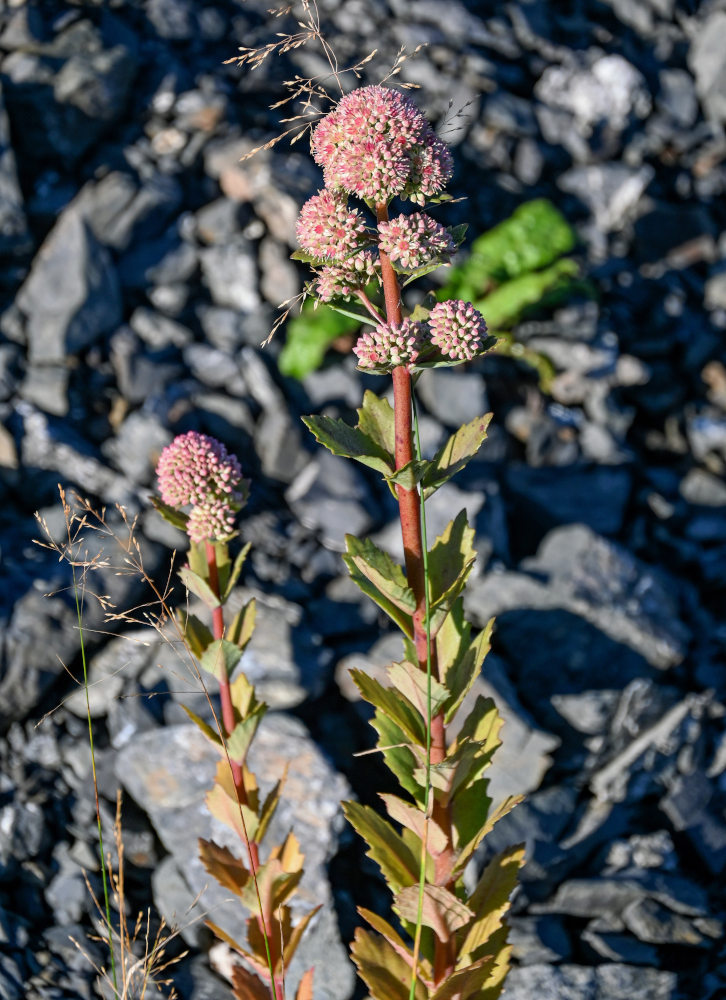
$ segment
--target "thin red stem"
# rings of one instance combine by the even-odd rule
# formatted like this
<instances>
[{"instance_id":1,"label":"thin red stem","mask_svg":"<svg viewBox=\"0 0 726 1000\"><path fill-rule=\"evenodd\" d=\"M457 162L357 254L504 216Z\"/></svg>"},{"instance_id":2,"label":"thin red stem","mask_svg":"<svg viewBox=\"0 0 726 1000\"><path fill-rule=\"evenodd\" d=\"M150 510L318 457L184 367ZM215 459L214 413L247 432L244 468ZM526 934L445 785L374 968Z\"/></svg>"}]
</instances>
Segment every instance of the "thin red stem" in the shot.
<instances>
[{"instance_id":1,"label":"thin red stem","mask_svg":"<svg viewBox=\"0 0 726 1000\"><path fill-rule=\"evenodd\" d=\"M413 637L419 668L426 673L428 668L429 652L426 618L426 581L423 556L423 541L419 492L416 487L409 489L396 485L407 579L415 597L416 605L413 617ZM414 459L412 415L412 385L410 372L404 365L393 369L396 469L400 469ZM388 257L379 247L383 288L388 323L400 324L402 320L400 288L396 274ZM452 889L452 881L446 873L450 872L453 851L450 809L434 799L432 817L446 834L449 846L437 860L436 882ZM443 941L436 937L434 967L434 980L439 985L455 970L455 940ZM441 764L446 755L446 730L443 712L431 719L431 765ZM430 652L431 669L434 675L438 674L436 644L432 641ZM378 223L388 220L387 204L376 205Z\"/></svg>"}]
</instances>

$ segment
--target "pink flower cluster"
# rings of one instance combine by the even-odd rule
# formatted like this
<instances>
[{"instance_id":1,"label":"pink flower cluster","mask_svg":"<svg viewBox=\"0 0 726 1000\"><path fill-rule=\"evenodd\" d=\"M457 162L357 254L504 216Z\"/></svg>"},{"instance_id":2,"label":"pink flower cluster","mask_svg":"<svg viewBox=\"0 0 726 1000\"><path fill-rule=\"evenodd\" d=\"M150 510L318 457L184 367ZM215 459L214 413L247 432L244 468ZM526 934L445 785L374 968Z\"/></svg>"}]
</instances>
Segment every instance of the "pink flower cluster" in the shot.
<instances>
[{"instance_id":1,"label":"pink flower cluster","mask_svg":"<svg viewBox=\"0 0 726 1000\"><path fill-rule=\"evenodd\" d=\"M358 290L363 290L373 280L380 277L380 265L378 259L369 251L362 251L340 264L326 265L317 271L315 289L318 298L323 302L327 302L336 297L350 297Z\"/></svg>"},{"instance_id":2,"label":"pink flower cluster","mask_svg":"<svg viewBox=\"0 0 726 1000\"><path fill-rule=\"evenodd\" d=\"M156 470L161 498L167 505L178 508L188 506L192 507L187 526L187 532L194 543L207 539L223 540L232 533L235 515L243 496L238 489L242 480L242 472L237 458L227 452L225 446L215 439L200 433L191 431L176 437L162 452Z\"/></svg>"},{"instance_id":3,"label":"pink flower cluster","mask_svg":"<svg viewBox=\"0 0 726 1000\"><path fill-rule=\"evenodd\" d=\"M317 257L338 260L343 259L361 243L366 229L364 218L358 210L348 208L346 195L324 189L304 203L295 227L298 240L303 248Z\"/></svg>"},{"instance_id":4,"label":"pink flower cluster","mask_svg":"<svg viewBox=\"0 0 726 1000\"><path fill-rule=\"evenodd\" d=\"M486 322L480 312L470 303L460 300L448 300L437 304L431 311L427 321L430 332L430 341L446 356L461 361L471 360L482 348L487 332Z\"/></svg>"},{"instance_id":5,"label":"pink flower cluster","mask_svg":"<svg viewBox=\"0 0 726 1000\"><path fill-rule=\"evenodd\" d=\"M353 349L358 358L360 368L396 367L404 365L408 366L414 363L418 357L422 346L422 324L405 317L400 325L394 323L378 325L372 332L366 332L361 335Z\"/></svg>"},{"instance_id":6,"label":"pink flower cluster","mask_svg":"<svg viewBox=\"0 0 726 1000\"><path fill-rule=\"evenodd\" d=\"M375 85L357 89L340 100L336 108L319 122L313 133L312 144L314 158L323 167L326 185L333 189L341 188L369 202L386 205L396 194L423 204L425 198L439 194L452 174L452 159L445 145L436 135L411 99L394 90Z\"/></svg>"},{"instance_id":7,"label":"pink flower cluster","mask_svg":"<svg viewBox=\"0 0 726 1000\"><path fill-rule=\"evenodd\" d=\"M411 270L421 267L441 257L447 257L454 253L456 248L452 237L443 226L426 214L416 212L409 215L401 215L389 221L378 223L380 249L389 256L390 260L404 269Z\"/></svg>"}]
</instances>

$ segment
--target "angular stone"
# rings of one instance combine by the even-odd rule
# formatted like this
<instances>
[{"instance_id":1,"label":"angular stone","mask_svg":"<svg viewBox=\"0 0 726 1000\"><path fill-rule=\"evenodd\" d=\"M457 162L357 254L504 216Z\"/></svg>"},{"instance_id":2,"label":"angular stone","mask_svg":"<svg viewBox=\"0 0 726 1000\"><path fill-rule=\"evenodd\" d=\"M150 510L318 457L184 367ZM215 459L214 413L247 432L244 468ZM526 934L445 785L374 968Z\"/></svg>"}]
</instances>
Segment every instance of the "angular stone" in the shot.
<instances>
[{"instance_id":1,"label":"angular stone","mask_svg":"<svg viewBox=\"0 0 726 1000\"><path fill-rule=\"evenodd\" d=\"M322 449L300 472L287 491L286 498L294 514L305 527L320 531L323 544L335 551L345 551L345 534L363 535L371 525L371 517L366 507L369 496L369 491L362 475L352 463Z\"/></svg>"},{"instance_id":2,"label":"angular stone","mask_svg":"<svg viewBox=\"0 0 726 1000\"><path fill-rule=\"evenodd\" d=\"M306 855L305 873L294 898L298 915L321 902L324 908L306 934L288 971L288 989L292 992L301 973L314 963L321 972L316 979L316 996L324 1000L346 1000L353 988L353 973L338 934L325 867L336 847L338 834L342 827L340 799L349 793L345 780L332 770L309 737L303 725L290 717L275 714L265 717L251 747L249 765L266 791L289 768L280 803L265 840L269 844L281 843L290 827L294 830ZM179 902L185 909L206 886L200 905L210 918L243 943L245 910L208 875L197 856L197 839L204 836L241 854L243 847L229 829L210 816L204 803L205 793L211 788L218 754L196 727L188 724L148 733L129 744L118 754L117 772L128 791L145 810L187 884L188 896L182 900L183 883L178 883ZM177 909L177 922L184 914Z\"/></svg>"},{"instance_id":3,"label":"angular stone","mask_svg":"<svg viewBox=\"0 0 726 1000\"><path fill-rule=\"evenodd\" d=\"M726 33L726 11L715 10L696 28L688 55L689 66L695 76L697 91L708 117L717 121L726 121L726 51L723 44L723 40Z\"/></svg>"},{"instance_id":4,"label":"angular stone","mask_svg":"<svg viewBox=\"0 0 726 1000\"><path fill-rule=\"evenodd\" d=\"M28 277L18 293L17 304L26 316L30 359L44 363L64 361L67 355L77 353L120 324L122 317L118 280L108 252L96 239L77 212L67 209L41 247Z\"/></svg>"},{"instance_id":5,"label":"angular stone","mask_svg":"<svg viewBox=\"0 0 726 1000\"><path fill-rule=\"evenodd\" d=\"M535 997L539 1000L677 1000L677 978L674 973L613 963L592 968L572 965L553 966L543 965L532 965L513 969L506 980L507 1000L531 1000Z\"/></svg>"}]
</instances>

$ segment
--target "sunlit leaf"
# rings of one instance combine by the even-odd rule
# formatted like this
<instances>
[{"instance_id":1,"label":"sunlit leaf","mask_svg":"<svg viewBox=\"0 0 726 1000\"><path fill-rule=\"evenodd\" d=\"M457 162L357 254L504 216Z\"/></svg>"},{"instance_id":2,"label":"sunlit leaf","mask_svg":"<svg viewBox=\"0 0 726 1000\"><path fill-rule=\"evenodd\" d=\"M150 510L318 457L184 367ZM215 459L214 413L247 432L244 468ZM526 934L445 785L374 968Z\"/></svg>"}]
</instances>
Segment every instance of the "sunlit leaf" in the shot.
<instances>
[{"instance_id":1,"label":"sunlit leaf","mask_svg":"<svg viewBox=\"0 0 726 1000\"><path fill-rule=\"evenodd\" d=\"M423 902L421 919L424 926L430 927L441 941L448 941L454 932L467 924L474 917L474 912L445 887L436 885L425 885L423 891ZM395 898L395 907L401 918L415 924L417 920L419 900L419 885L413 885L398 892Z\"/></svg>"},{"instance_id":2,"label":"sunlit leaf","mask_svg":"<svg viewBox=\"0 0 726 1000\"><path fill-rule=\"evenodd\" d=\"M313 1000L313 987L314 969L310 968L303 974L298 987L295 1000Z\"/></svg>"},{"instance_id":3,"label":"sunlit leaf","mask_svg":"<svg viewBox=\"0 0 726 1000\"><path fill-rule=\"evenodd\" d=\"M424 719L428 719L429 709L429 686L431 695L430 706L431 717L435 716L449 697L449 691L432 676L429 680L426 673L415 664L405 661L388 665L386 669L388 676L395 688L399 691L413 704Z\"/></svg>"},{"instance_id":4,"label":"sunlit leaf","mask_svg":"<svg viewBox=\"0 0 726 1000\"><path fill-rule=\"evenodd\" d=\"M210 587L208 582L201 576L188 567L184 567L179 571L179 575L185 587L191 592L201 599L206 606L211 610L220 606L220 600Z\"/></svg>"},{"instance_id":5,"label":"sunlit leaf","mask_svg":"<svg viewBox=\"0 0 726 1000\"><path fill-rule=\"evenodd\" d=\"M251 876L244 863L226 848L222 847L211 841L199 838L198 842L199 856L206 871L211 875L225 888L239 895Z\"/></svg>"},{"instance_id":6,"label":"sunlit leaf","mask_svg":"<svg viewBox=\"0 0 726 1000\"><path fill-rule=\"evenodd\" d=\"M395 449L395 420L394 411L389 402L385 398L376 396L371 390L365 390L362 406L357 410L358 416L358 429L373 439L389 458L392 467L394 463L393 457Z\"/></svg>"},{"instance_id":7,"label":"sunlit leaf","mask_svg":"<svg viewBox=\"0 0 726 1000\"><path fill-rule=\"evenodd\" d=\"M362 431L347 424L342 420L324 416L306 416L301 419L313 434L318 442L323 445L336 456L351 458L385 475L393 473L395 469L391 455L387 452L371 437Z\"/></svg>"},{"instance_id":8,"label":"sunlit leaf","mask_svg":"<svg viewBox=\"0 0 726 1000\"><path fill-rule=\"evenodd\" d=\"M376 1000L409 1000L411 973L409 963L383 938L358 928L351 946L351 955L358 968L361 977ZM417 978L415 982L414 1000L427 1000L428 992L422 982Z\"/></svg>"},{"instance_id":9,"label":"sunlit leaf","mask_svg":"<svg viewBox=\"0 0 726 1000\"><path fill-rule=\"evenodd\" d=\"M158 495L151 495L149 499L160 515L169 523L179 530L186 532L188 520L188 515L167 504Z\"/></svg>"},{"instance_id":10,"label":"sunlit leaf","mask_svg":"<svg viewBox=\"0 0 726 1000\"><path fill-rule=\"evenodd\" d=\"M423 477L424 497L428 498L442 485L466 466L471 459L476 455L487 436L487 431L492 415L487 414L461 426L445 443L430 462Z\"/></svg>"},{"instance_id":11,"label":"sunlit leaf","mask_svg":"<svg viewBox=\"0 0 726 1000\"><path fill-rule=\"evenodd\" d=\"M251 543L247 542L242 548L235 559L228 577L225 582L225 586L222 588L224 599L227 599L238 582L243 566L251 547Z\"/></svg>"},{"instance_id":12,"label":"sunlit leaf","mask_svg":"<svg viewBox=\"0 0 726 1000\"><path fill-rule=\"evenodd\" d=\"M426 834L428 850L433 856L446 850L449 842L446 835L438 824L430 817L427 824L425 812L416 806L390 794L381 794L381 798L385 804L389 815L392 819L413 832L421 842Z\"/></svg>"},{"instance_id":13,"label":"sunlit leaf","mask_svg":"<svg viewBox=\"0 0 726 1000\"><path fill-rule=\"evenodd\" d=\"M385 687L363 670L352 669L349 674L360 692L363 699L381 710L397 723L410 740L424 745L426 737L425 730L421 717L413 708L404 696L394 689Z\"/></svg>"},{"instance_id":14,"label":"sunlit leaf","mask_svg":"<svg viewBox=\"0 0 726 1000\"><path fill-rule=\"evenodd\" d=\"M367 843L369 847L368 855L377 863L393 891L397 891L418 881L418 862L401 837L388 822L376 813L372 808L356 802L345 802L343 806L346 817L356 831Z\"/></svg>"},{"instance_id":15,"label":"sunlit leaf","mask_svg":"<svg viewBox=\"0 0 726 1000\"><path fill-rule=\"evenodd\" d=\"M478 952L487 946L491 937L501 926L502 920L510 905L510 897L516 884L519 871L524 862L525 846L521 844L510 848L496 855L485 868L470 900L470 905L476 916L466 933L461 945L460 954L479 958Z\"/></svg>"},{"instance_id":16,"label":"sunlit leaf","mask_svg":"<svg viewBox=\"0 0 726 1000\"><path fill-rule=\"evenodd\" d=\"M200 660L200 664L204 670L212 674L219 680L226 680L234 670L241 656L241 650L233 643L226 639L218 639L209 644Z\"/></svg>"}]
</instances>

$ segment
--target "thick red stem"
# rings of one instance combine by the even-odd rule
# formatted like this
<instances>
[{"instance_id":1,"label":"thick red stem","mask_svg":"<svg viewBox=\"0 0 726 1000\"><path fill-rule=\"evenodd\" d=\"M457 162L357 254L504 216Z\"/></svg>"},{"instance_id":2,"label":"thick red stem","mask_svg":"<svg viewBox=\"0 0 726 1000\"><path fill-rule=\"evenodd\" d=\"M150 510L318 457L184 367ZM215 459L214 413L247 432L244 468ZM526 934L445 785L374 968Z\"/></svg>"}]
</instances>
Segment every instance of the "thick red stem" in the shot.
<instances>
[{"instance_id":1,"label":"thick red stem","mask_svg":"<svg viewBox=\"0 0 726 1000\"><path fill-rule=\"evenodd\" d=\"M399 507L406 574L416 602L413 618L413 636L419 668L426 673L428 668L429 652L426 624L426 584L423 554L423 541L419 492L417 488L409 489L397 484L396 491ZM410 371L404 366L393 369L396 469L400 469L414 459L412 416L412 388ZM400 287L389 257L379 248L387 322L400 324L402 320ZM451 889L454 882L443 873L450 871L453 852L451 818L448 808L434 800L432 817L446 834L449 846L437 860L436 882ZM434 961L434 978L437 985L449 977L454 970L456 957L454 940L441 941L437 936ZM440 713L431 719L431 765L441 764L446 755L446 733L444 715ZM432 641L430 652L432 674L438 675L436 644ZM376 206L378 223L389 220L387 205Z\"/></svg>"}]
</instances>

